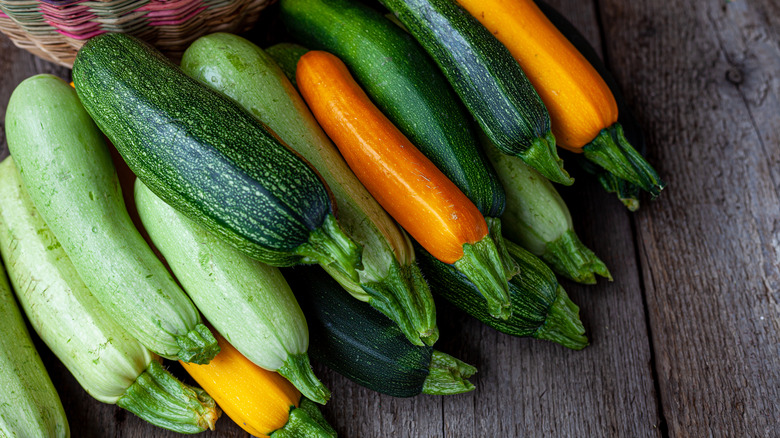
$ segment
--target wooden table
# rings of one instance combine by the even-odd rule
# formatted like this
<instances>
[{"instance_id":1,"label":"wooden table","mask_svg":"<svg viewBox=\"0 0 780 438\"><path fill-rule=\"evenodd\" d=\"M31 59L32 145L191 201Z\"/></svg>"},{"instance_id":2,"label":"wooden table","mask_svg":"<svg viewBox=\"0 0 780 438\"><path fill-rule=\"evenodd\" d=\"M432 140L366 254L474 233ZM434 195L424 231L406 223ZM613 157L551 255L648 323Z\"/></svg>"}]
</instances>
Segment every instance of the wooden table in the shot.
<instances>
[{"instance_id":1,"label":"wooden table","mask_svg":"<svg viewBox=\"0 0 780 438\"><path fill-rule=\"evenodd\" d=\"M780 4L774 0L695 1L550 0L603 54L647 135L649 158L669 185L656 202L645 201L639 212L632 214L585 177L564 191L582 240L607 262L616 281L588 287L563 283L577 304L592 344L579 353L551 343L505 336L449 308L440 309L441 340L436 347L477 366L476 391L458 396L397 399L368 391L321 367L315 369L334 395L322 412L343 437L510 437L514 436L585 437L705 436L780 437ZM177 434L157 429L118 408L93 401L41 343L40 350L64 403L74 437L171 437ZM68 77L69 72L16 49L4 35L0 40L0 121L13 88L31 74L46 72ZM242 437L248 435L225 417L208 437ZM8 152L0 129L3 157Z\"/></svg>"}]
</instances>

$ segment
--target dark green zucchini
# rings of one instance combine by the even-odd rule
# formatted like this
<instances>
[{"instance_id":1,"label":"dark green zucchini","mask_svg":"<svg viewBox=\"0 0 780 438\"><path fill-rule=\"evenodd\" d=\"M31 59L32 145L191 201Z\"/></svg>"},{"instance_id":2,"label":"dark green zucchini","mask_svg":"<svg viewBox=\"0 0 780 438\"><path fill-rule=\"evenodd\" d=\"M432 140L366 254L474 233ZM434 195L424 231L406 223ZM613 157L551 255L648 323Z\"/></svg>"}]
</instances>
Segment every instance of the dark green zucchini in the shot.
<instances>
[{"instance_id":1,"label":"dark green zucchini","mask_svg":"<svg viewBox=\"0 0 780 438\"><path fill-rule=\"evenodd\" d=\"M298 267L282 270L305 314L310 332L309 354L313 360L322 364L355 382L372 390L397 397L411 397L422 393L437 395L457 394L470 391L475 388L467 379L476 372L475 368L428 346L416 346L410 343L394 323L365 303L352 299L347 292L320 267Z\"/></svg>"},{"instance_id":2,"label":"dark green zucchini","mask_svg":"<svg viewBox=\"0 0 780 438\"><path fill-rule=\"evenodd\" d=\"M257 260L276 266L287 266L299 263L335 263L351 278L357 279L356 267L360 266L360 249L339 227L334 216L328 190L314 171L299 157L285 146L253 116L232 100L189 77L152 47L127 34L103 34L88 41L79 52L74 64L73 77L78 94L88 112L115 146L134 173L160 198L195 221Z\"/></svg>"},{"instance_id":3,"label":"dark green zucchini","mask_svg":"<svg viewBox=\"0 0 780 438\"><path fill-rule=\"evenodd\" d=\"M518 156L549 179L562 184L570 185L573 181L563 169L562 162L557 154L554 137L551 132L549 115L540 98L518 64L507 49L486 29L475 19L452 0L379 0L384 5L389 8L433 58L482 128L496 145L505 153Z\"/></svg>"},{"instance_id":4,"label":"dark green zucchini","mask_svg":"<svg viewBox=\"0 0 780 438\"><path fill-rule=\"evenodd\" d=\"M610 89L617 103L619 116L618 123L622 126L626 139L640 154L645 155L646 143L641 127L630 111L619 86L597 52L575 26L554 8L541 0L534 0L538 7L553 24L574 46L590 63L604 80ZM615 193L624 205L631 211L636 211L639 207L639 193L641 188L635 184L615 176L610 172L586 159L582 154L569 153L566 157L570 157L587 172L595 176L605 190L610 193Z\"/></svg>"},{"instance_id":5,"label":"dark green zucchini","mask_svg":"<svg viewBox=\"0 0 780 438\"><path fill-rule=\"evenodd\" d=\"M416 246L420 264L433 292L484 323L502 332L515 336L549 340L578 351L589 344L579 317L579 309L570 299L558 282L554 274L547 265L532 254L509 241L506 241L507 248L520 266L520 273L509 281L512 315L508 320L502 320L492 317L487 310L486 302L473 284L450 266L437 260L420 247Z\"/></svg>"}]
</instances>

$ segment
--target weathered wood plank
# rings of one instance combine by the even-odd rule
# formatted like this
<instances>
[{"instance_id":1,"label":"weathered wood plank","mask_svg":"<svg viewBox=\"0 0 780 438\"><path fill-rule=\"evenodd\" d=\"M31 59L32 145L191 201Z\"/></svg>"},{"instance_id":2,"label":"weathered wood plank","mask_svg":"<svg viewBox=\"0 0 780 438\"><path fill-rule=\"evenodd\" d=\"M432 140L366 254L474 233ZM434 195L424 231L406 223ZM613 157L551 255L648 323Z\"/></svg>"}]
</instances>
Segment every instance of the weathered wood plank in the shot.
<instances>
[{"instance_id":1,"label":"weathered wood plank","mask_svg":"<svg viewBox=\"0 0 780 438\"><path fill-rule=\"evenodd\" d=\"M631 2L603 0L602 5L609 60L648 133L650 157L670 184L657 203L637 214L637 225L663 409L671 436L777 436L780 426L780 200L778 196L780 169L780 50L778 46L779 4L770 0L722 2L690 2L681 8L662 1Z\"/></svg>"}]
</instances>

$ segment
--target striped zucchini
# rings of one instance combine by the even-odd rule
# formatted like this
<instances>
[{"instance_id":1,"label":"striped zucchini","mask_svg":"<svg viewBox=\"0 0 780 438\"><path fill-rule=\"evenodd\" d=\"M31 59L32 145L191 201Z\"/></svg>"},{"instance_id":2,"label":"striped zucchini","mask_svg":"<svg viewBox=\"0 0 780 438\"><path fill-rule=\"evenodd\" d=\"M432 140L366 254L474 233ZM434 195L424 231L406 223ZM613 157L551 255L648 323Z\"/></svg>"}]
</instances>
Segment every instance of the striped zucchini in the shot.
<instances>
[{"instance_id":1,"label":"striped zucchini","mask_svg":"<svg viewBox=\"0 0 780 438\"><path fill-rule=\"evenodd\" d=\"M307 354L309 338L306 320L292 292L278 269L263 264L250 258L187 218L165 203L137 179L135 185L135 201L139 216L153 243L164 257L177 279L212 326L249 360L266 370L277 371L289 380L309 399L324 404L330 396L329 392L312 372Z\"/></svg>"},{"instance_id":2,"label":"striped zucchini","mask_svg":"<svg viewBox=\"0 0 780 438\"><path fill-rule=\"evenodd\" d=\"M550 118L545 106L519 66L507 49L475 19L454 2L450 0L379 0L399 19L439 66L480 126L503 152L520 157L529 165L553 181L570 186L573 182L562 166L562 162L557 154L554 137L550 130Z\"/></svg>"},{"instance_id":3,"label":"striped zucchini","mask_svg":"<svg viewBox=\"0 0 780 438\"><path fill-rule=\"evenodd\" d=\"M570 300L553 273L541 260L511 242L507 241L506 245L510 253L520 266L520 273L511 279L509 283L513 313L509 319L503 320L492 317L488 311L485 299L479 294L478 290L465 276L426 253L420 248L420 263L431 285L432 290L462 310L488 325L504 333L520 337L530 337L552 341L572 349L580 350L589 344L579 317L579 308Z\"/></svg>"},{"instance_id":4,"label":"striped zucchini","mask_svg":"<svg viewBox=\"0 0 780 438\"><path fill-rule=\"evenodd\" d=\"M500 218L505 206L505 195L496 175L481 150L470 116L440 71L420 45L407 33L377 11L352 0L282 0L281 15L291 34L308 46L328 51L341 59L370 98L382 111L410 140L430 160L470 199L484 216L490 227L493 241L500 253L507 277L514 275L517 269L502 243Z\"/></svg>"},{"instance_id":5,"label":"striped zucchini","mask_svg":"<svg viewBox=\"0 0 780 438\"><path fill-rule=\"evenodd\" d=\"M175 282L134 226L125 207L117 176L104 138L80 103L76 93L67 83L51 75L38 75L23 81L14 91L9 102L6 118L7 142L34 204L60 242L88 288L113 317L147 348L164 357L196 362L207 362L219 351L216 341L201 321L197 309Z\"/></svg>"},{"instance_id":6,"label":"striped zucchini","mask_svg":"<svg viewBox=\"0 0 780 438\"><path fill-rule=\"evenodd\" d=\"M2 324L0 331L0 386L2 393L0 397L0 437L49 438L70 437L69 425L61 401L33 344L4 272L0 272L0 320ZM4 226L4 221L0 221L0 227ZM0 189L6 188L4 183Z\"/></svg>"},{"instance_id":7,"label":"striped zucchini","mask_svg":"<svg viewBox=\"0 0 780 438\"><path fill-rule=\"evenodd\" d=\"M407 341L395 324L368 306L350 298L341 286L330 278L318 267L298 267L282 270L300 301L312 330L312 345L309 351L313 359L355 382L370 389L396 397L411 397L422 393L434 395L457 394L470 391L475 388L467 379L477 372L475 368L453 357L427 346L414 346Z\"/></svg>"},{"instance_id":8,"label":"striped zucchini","mask_svg":"<svg viewBox=\"0 0 780 438\"><path fill-rule=\"evenodd\" d=\"M502 217L506 237L542 259L557 273L576 282L587 284L596 284L595 274L613 280L607 267L595 254L582 243L574 231L572 217L564 201L550 182L540 174L517 158L502 153L484 136L483 145L502 183L506 189L507 199L507 207Z\"/></svg>"},{"instance_id":9,"label":"striped zucchini","mask_svg":"<svg viewBox=\"0 0 780 438\"><path fill-rule=\"evenodd\" d=\"M155 357L114 320L91 293L80 277L65 251L33 205L14 164L10 157L0 163L0 252L9 269L9 275L20 303L35 331L91 396L104 403L117 404L155 425L183 433L196 433L212 427L219 416L219 410L213 400L202 390L184 385L167 372Z\"/></svg>"},{"instance_id":10,"label":"striped zucchini","mask_svg":"<svg viewBox=\"0 0 780 438\"><path fill-rule=\"evenodd\" d=\"M73 74L76 89L86 109L115 146L134 173L157 195L192 219L257 260L276 266L287 266L299 263L335 264L345 276L357 279L356 268L360 268L360 248L341 231L334 216L327 188L312 169L298 156L286 147L259 121L232 100L189 77L154 48L127 34L103 34L88 41L80 50L74 63Z\"/></svg>"},{"instance_id":11,"label":"striped zucchini","mask_svg":"<svg viewBox=\"0 0 780 438\"><path fill-rule=\"evenodd\" d=\"M339 223L353 240L363 246L363 268L358 271L358 282L343 275L332 265L324 265L325 269L358 299L366 301L397 323L410 342L420 345L434 343L438 336L433 298L415 262L415 257L409 238L372 197L351 171L337 150L319 126L300 96L271 57L251 42L232 34L214 34L197 39L185 52L182 61L182 68L186 73L234 99L269 127L287 144L312 164L329 186L337 203Z\"/></svg>"}]
</instances>

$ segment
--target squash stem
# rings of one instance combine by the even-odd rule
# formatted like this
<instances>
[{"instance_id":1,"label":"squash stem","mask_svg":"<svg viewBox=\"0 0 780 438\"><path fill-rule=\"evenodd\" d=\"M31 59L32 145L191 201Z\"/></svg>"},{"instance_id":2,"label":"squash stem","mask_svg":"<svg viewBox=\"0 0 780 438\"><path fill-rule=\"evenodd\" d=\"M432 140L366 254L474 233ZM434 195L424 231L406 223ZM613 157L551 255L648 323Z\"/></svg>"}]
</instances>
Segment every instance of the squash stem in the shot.
<instances>
[{"instance_id":1,"label":"squash stem","mask_svg":"<svg viewBox=\"0 0 780 438\"><path fill-rule=\"evenodd\" d=\"M576 160L578 165L584 170L595 177L607 193L614 193L629 211L633 212L638 210L640 206L639 195L641 188L635 184L620 178L603 168L585 158L582 154L576 154L572 153L571 155Z\"/></svg>"},{"instance_id":2,"label":"squash stem","mask_svg":"<svg viewBox=\"0 0 780 438\"><path fill-rule=\"evenodd\" d=\"M508 283L498 251L489 234L474 244L467 243L463 244L464 255L454 263L455 268L474 284L480 293L486 300L489 313L495 318L508 319L511 314L511 306Z\"/></svg>"},{"instance_id":3,"label":"squash stem","mask_svg":"<svg viewBox=\"0 0 780 438\"><path fill-rule=\"evenodd\" d=\"M558 157L556 146L556 141L552 132L548 131L544 138L540 137L536 137L529 148L518 155L528 166L532 167L551 181L567 186L572 185L574 181L563 167L563 160Z\"/></svg>"},{"instance_id":4,"label":"squash stem","mask_svg":"<svg viewBox=\"0 0 780 438\"><path fill-rule=\"evenodd\" d=\"M510 280L515 274L519 273L520 267L510 255L506 247L502 233L502 226L500 218L488 217L484 217L488 226L489 234L498 251L499 256L501 260L507 280Z\"/></svg>"},{"instance_id":5,"label":"squash stem","mask_svg":"<svg viewBox=\"0 0 780 438\"><path fill-rule=\"evenodd\" d=\"M287 423L281 428L269 434L271 438L333 438L337 437L337 433L325 419L315 403L309 400L305 397L302 397L298 408L292 406Z\"/></svg>"},{"instance_id":6,"label":"squash stem","mask_svg":"<svg viewBox=\"0 0 780 438\"><path fill-rule=\"evenodd\" d=\"M198 323L196 327L185 335L175 337L177 343L181 348L177 355L176 359L191 363L202 364L208 364L220 351L217 341L209 329L205 325Z\"/></svg>"},{"instance_id":7,"label":"squash stem","mask_svg":"<svg viewBox=\"0 0 780 438\"><path fill-rule=\"evenodd\" d=\"M538 328L533 337L539 339L543 339L555 342L568 348L576 350L580 350L588 345L588 338L584 335L585 330L579 317L579 307L571 301L563 288L559 286L556 298L550 309L543 325Z\"/></svg>"},{"instance_id":8,"label":"squash stem","mask_svg":"<svg viewBox=\"0 0 780 438\"><path fill-rule=\"evenodd\" d=\"M362 269L361 257L362 247L353 241L339 226L335 216L331 213L326 218L321 227L315 230L311 231L308 242L299 246L295 253L304 257L302 263L318 263L324 266L333 264L355 283L359 281L357 270Z\"/></svg>"},{"instance_id":9,"label":"squash stem","mask_svg":"<svg viewBox=\"0 0 780 438\"><path fill-rule=\"evenodd\" d=\"M215 422L221 416L221 411L212 398L202 389L183 384L174 377L156 360L152 360L147 368L124 393L117 401L118 406L157 426L180 433L198 433L209 429L213 430Z\"/></svg>"},{"instance_id":10,"label":"squash stem","mask_svg":"<svg viewBox=\"0 0 780 438\"><path fill-rule=\"evenodd\" d=\"M396 323L406 337L412 344L420 346L433 344L438 338L438 329L436 325L436 314L434 301L427 284L422 277L419 267L414 263L403 268L394 260L389 269L386 277L380 281L360 284L370 298L368 303Z\"/></svg>"},{"instance_id":11,"label":"squash stem","mask_svg":"<svg viewBox=\"0 0 780 438\"><path fill-rule=\"evenodd\" d=\"M630 144L624 135L622 127L618 122L610 127L602 130L594 140L583 148L583 152L586 158L602 167L617 177L637 185L651 194L653 199L659 195L665 184L653 168Z\"/></svg>"},{"instance_id":12,"label":"squash stem","mask_svg":"<svg viewBox=\"0 0 780 438\"><path fill-rule=\"evenodd\" d=\"M325 404L330 397L330 392L314 374L310 364L309 358L307 353L301 353L303 354L289 355L281 367L275 370L281 375L288 379L304 396L320 404Z\"/></svg>"},{"instance_id":13,"label":"squash stem","mask_svg":"<svg viewBox=\"0 0 780 438\"><path fill-rule=\"evenodd\" d=\"M557 273L576 282L586 284L596 284L595 273L612 281L612 277L603 261L598 258L592 251L583 244L573 230L568 230L555 240L548 243L541 257Z\"/></svg>"},{"instance_id":14,"label":"squash stem","mask_svg":"<svg viewBox=\"0 0 780 438\"><path fill-rule=\"evenodd\" d=\"M475 389L474 385L467 380L477 372L476 368L440 351L434 350L433 352L429 370L429 374L423 385L422 393L432 395L449 395L463 393L471 391Z\"/></svg>"},{"instance_id":15,"label":"squash stem","mask_svg":"<svg viewBox=\"0 0 780 438\"><path fill-rule=\"evenodd\" d=\"M638 199L641 188L635 184L619 178L610 172L605 170L597 175L597 179L604 189L609 193L615 193L619 199L629 211L633 212L638 210L640 203L639 199Z\"/></svg>"}]
</instances>

